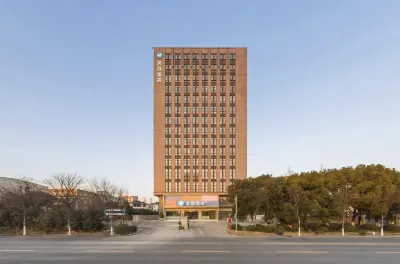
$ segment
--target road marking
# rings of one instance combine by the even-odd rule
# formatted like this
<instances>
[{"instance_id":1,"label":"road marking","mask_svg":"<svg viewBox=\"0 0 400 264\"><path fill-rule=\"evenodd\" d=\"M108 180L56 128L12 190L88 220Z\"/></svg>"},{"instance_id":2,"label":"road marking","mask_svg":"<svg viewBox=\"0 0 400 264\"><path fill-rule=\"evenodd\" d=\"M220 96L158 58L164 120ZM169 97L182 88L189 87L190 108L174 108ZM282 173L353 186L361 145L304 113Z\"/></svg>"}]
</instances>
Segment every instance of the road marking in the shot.
<instances>
[{"instance_id":1,"label":"road marking","mask_svg":"<svg viewBox=\"0 0 400 264\"><path fill-rule=\"evenodd\" d=\"M86 250L83 252L90 253L132 253L135 251L121 250Z\"/></svg>"},{"instance_id":2,"label":"road marking","mask_svg":"<svg viewBox=\"0 0 400 264\"><path fill-rule=\"evenodd\" d=\"M222 251L214 250L185 250L181 252L186 253L230 253L230 251L224 251L220 250Z\"/></svg>"},{"instance_id":3,"label":"road marking","mask_svg":"<svg viewBox=\"0 0 400 264\"><path fill-rule=\"evenodd\" d=\"M210 242L205 241L201 242L193 242L187 241L185 242L170 242L170 244L183 244L198 245L202 245L206 244L204 245L218 244L222 244L222 242L214 242L210 241Z\"/></svg>"},{"instance_id":4,"label":"road marking","mask_svg":"<svg viewBox=\"0 0 400 264\"><path fill-rule=\"evenodd\" d=\"M400 254L400 252L376 252L376 254Z\"/></svg>"},{"instance_id":5,"label":"road marking","mask_svg":"<svg viewBox=\"0 0 400 264\"><path fill-rule=\"evenodd\" d=\"M280 253L297 254L326 254L330 252L325 251L276 251L276 253Z\"/></svg>"},{"instance_id":6,"label":"road marking","mask_svg":"<svg viewBox=\"0 0 400 264\"><path fill-rule=\"evenodd\" d=\"M266 245L330 245L353 246L370 246L385 245L389 246L390 245L399 245L399 243L367 243L369 242L361 243L344 243L332 242L328 242L324 243L324 242L319 243L301 242L264 242L259 244Z\"/></svg>"},{"instance_id":7,"label":"road marking","mask_svg":"<svg viewBox=\"0 0 400 264\"><path fill-rule=\"evenodd\" d=\"M199 231L201 235L201 236L205 236L204 235L201 229L199 229Z\"/></svg>"},{"instance_id":8,"label":"road marking","mask_svg":"<svg viewBox=\"0 0 400 264\"><path fill-rule=\"evenodd\" d=\"M74 245L100 245L117 244L115 245L122 244L120 245L129 244L147 244L150 242L146 241L109 241L105 242L93 241L89 241L85 242L71 242L67 244Z\"/></svg>"},{"instance_id":9,"label":"road marking","mask_svg":"<svg viewBox=\"0 0 400 264\"><path fill-rule=\"evenodd\" d=\"M0 252L33 252L36 250L0 250Z\"/></svg>"}]
</instances>

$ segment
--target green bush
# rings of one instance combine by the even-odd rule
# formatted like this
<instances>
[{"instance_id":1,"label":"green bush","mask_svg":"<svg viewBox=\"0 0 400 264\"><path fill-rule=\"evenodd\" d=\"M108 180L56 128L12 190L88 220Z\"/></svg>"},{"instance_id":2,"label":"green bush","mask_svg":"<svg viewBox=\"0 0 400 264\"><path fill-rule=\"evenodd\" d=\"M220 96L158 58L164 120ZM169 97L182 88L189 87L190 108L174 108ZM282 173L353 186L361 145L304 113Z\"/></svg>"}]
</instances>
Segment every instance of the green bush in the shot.
<instances>
[{"instance_id":1,"label":"green bush","mask_svg":"<svg viewBox=\"0 0 400 264\"><path fill-rule=\"evenodd\" d=\"M384 228L385 231L392 232L400 232L400 226L392 225L394 224L388 224L390 225L385 225Z\"/></svg>"},{"instance_id":2,"label":"green bush","mask_svg":"<svg viewBox=\"0 0 400 264\"><path fill-rule=\"evenodd\" d=\"M321 226L317 228L316 232L320 233L324 233L329 232L329 230L327 226Z\"/></svg>"},{"instance_id":3,"label":"green bush","mask_svg":"<svg viewBox=\"0 0 400 264\"><path fill-rule=\"evenodd\" d=\"M318 224L316 223L306 223L304 226L306 230L315 231L318 229Z\"/></svg>"},{"instance_id":4,"label":"green bush","mask_svg":"<svg viewBox=\"0 0 400 264\"><path fill-rule=\"evenodd\" d=\"M360 232L359 230L359 235L364 236L365 236L369 233L365 230L361 230Z\"/></svg>"},{"instance_id":5,"label":"green bush","mask_svg":"<svg viewBox=\"0 0 400 264\"><path fill-rule=\"evenodd\" d=\"M348 232L355 232L357 231L356 227L355 227L350 223L345 223L344 226L345 231Z\"/></svg>"},{"instance_id":6,"label":"green bush","mask_svg":"<svg viewBox=\"0 0 400 264\"><path fill-rule=\"evenodd\" d=\"M377 226L374 224L365 224L360 226L360 230L375 231L377 231L379 229L378 226Z\"/></svg>"},{"instance_id":7,"label":"green bush","mask_svg":"<svg viewBox=\"0 0 400 264\"><path fill-rule=\"evenodd\" d=\"M43 231L47 233L49 233L55 231L65 231L67 227L67 223L65 211L58 207L56 207L44 212L37 217L38 218L33 219L33 222L34 230Z\"/></svg>"},{"instance_id":8,"label":"green bush","mask_svg":"<svg viewBox=\"0 0 400 264\"><path fill-rule=\"evenodd\" d=\"M276 230L276 228L270 226L266 226L260 225L261 226L257 226L257 231L267 233L274 233Z\"/></svg>"},{"instance_id":9,"label":"green bush","mask_svg":"<svg viewBox=\"0 0 400 264\"><path fill-rule=\"evenodd\" d=\"M256 226L254 225L250 225L246 227L246 231L256 231Z\"/></svg>"},{"instance_id":10,"label":"green bush","mask_svg":"<svg viewBox=\"0 0 400 264\"><path fill-rule=\"evenodd\" d=\"M277 230L281 230L290 232L291 231L293 230L286 224L278 224L276 227Z\"/></svg>"},{"instance_id":11,"label":"green bush","mask_svg":"<svg viewBox=\"0 0 400 264\"><path fill-rule=\"evenodd\" d=\"M121 225L116 226L115 231L116 234L121 235L126 235L134 233L137 231L137 227L135 226L130 226L125 224L121 224Z\"/></svg>"},{"instance_id":12,"label":"green bush","mask_svg":"<svg viewBox=\"0 0 400 264\"><path fill-rule=\"evenodd\" d=\"M73 230L86 231L97 231L103 229L103 215L101 212L93 210L91 211L78 210L73 212L71 218L71 227Z\"/></svg>"},{"instance_id":13,"label":"green bush","mask_svg":"<svg viewBox=\"0 0 400 264\"><path fill-rule=\"evenodd\" d=\"M10 233L13 232L12 228L8 227L6 227L0 226L0 234L6 233Z\"/></svg>"},{"instance_id":14,"label":"green bush","mask_svg":"<svg viewBox=\"0 0 400 264\"><path fill-rule=\"evenodd\" d=\"M341 230L342 226L341 223L329 223L328 227L327 225L329 231L331 231L332 232Z\"/></svg>"},{"instance_id":15,"label":"green bush","mask_svg":"<svg viewBox=\"0 0 400 264\"><path fill-rule=\"evenodd\" d=\"M274 233L276 230L276 228L262 225L249 225L251 226L247 226L246 229L248 231L262 232L267 233Z\"/></svg>"},{"instance_id":16,"label":"green bush","mask_svg":"<svg viewBox=\"0 0 400 264\"><path fill-rule=\"evenodd\" d=\"M232 230L236 230L236 224L232 224L231 227ZM237 230L243 230L242 226L239 224L237 226Z\"/></svg>"}]
</instances>

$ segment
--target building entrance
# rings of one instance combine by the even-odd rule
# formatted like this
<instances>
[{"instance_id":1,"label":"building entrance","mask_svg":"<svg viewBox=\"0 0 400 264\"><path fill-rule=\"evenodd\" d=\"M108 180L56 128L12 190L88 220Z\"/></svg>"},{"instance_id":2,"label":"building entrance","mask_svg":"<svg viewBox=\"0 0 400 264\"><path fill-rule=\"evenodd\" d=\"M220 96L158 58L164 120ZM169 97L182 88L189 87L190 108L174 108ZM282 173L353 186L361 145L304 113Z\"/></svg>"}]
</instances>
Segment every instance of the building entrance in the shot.
<instances>
[{"instance_id":1,"label":"building entrance","mask_svg":"<svg viewBox=\"0 0 400 264\"><path fill-rule=\"evenodd\" d=\"M199 219L199 212L197 211L185 211L184 215L189 217L188 218L188 219L193 220Z\"/></svg>"}]
</instances>

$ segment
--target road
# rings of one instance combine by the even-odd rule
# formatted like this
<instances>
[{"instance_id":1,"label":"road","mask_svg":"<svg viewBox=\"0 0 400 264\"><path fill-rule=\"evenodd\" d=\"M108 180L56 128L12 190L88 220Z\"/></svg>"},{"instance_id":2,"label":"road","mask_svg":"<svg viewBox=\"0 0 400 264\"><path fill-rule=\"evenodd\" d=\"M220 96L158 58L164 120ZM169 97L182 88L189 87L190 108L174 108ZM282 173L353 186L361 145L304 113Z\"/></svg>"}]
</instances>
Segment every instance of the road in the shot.
<instances>
[{"instance_id":1,"label":"road","mask_svg":"<svg viewBox=\"0 0 400 264\"><path fill-rule=\"evenodd\" d=\"M290 237L230 237L221 232L221 224L193 223L191 231L176 231L177 227L173 224L149 224L143 232L134 236L114 237L110 238L76 237L0 237L0 264L42 263L74 264L131 263L195 263L275 263L281 264L292 263L300 264L321 263L352 263L375 264L380 262L398 264L400 260L400 238L360 237L331 238L325 237Z\"/></svg>"}]
</instances>

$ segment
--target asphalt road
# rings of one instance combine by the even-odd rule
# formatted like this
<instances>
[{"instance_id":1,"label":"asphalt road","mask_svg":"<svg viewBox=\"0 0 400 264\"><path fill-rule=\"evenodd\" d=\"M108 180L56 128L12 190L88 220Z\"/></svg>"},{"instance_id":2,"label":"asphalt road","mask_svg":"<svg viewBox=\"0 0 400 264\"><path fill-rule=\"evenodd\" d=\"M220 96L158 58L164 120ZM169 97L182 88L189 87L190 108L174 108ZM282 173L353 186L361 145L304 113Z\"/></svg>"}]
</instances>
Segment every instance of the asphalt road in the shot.
<instances>
[{"instance_id":1,"label":"asphalt road","mask_svg":"<svg viewBox=\"0 0 400 264\"><path fill-rule=\"evenodd\" d=\"M219 236L214 233L219 231L221 226L215 225L215 232L205 232L207 228L198 224L189 231L177 231L174 225L165 226L161 225L150 226L140 234L135 236L105 238L63 237L0 237L0 264L47 263L65 264L70 263L100 264L135 263L226 263L277 263L281 264L292 263L300 264L325 263L360 263L364 264L384 262L385 264L400 263L400 238L360 237L331 238L325 237L295 237L291 238L285 237L235 237Z\"/></svg>"}]
</instances>

